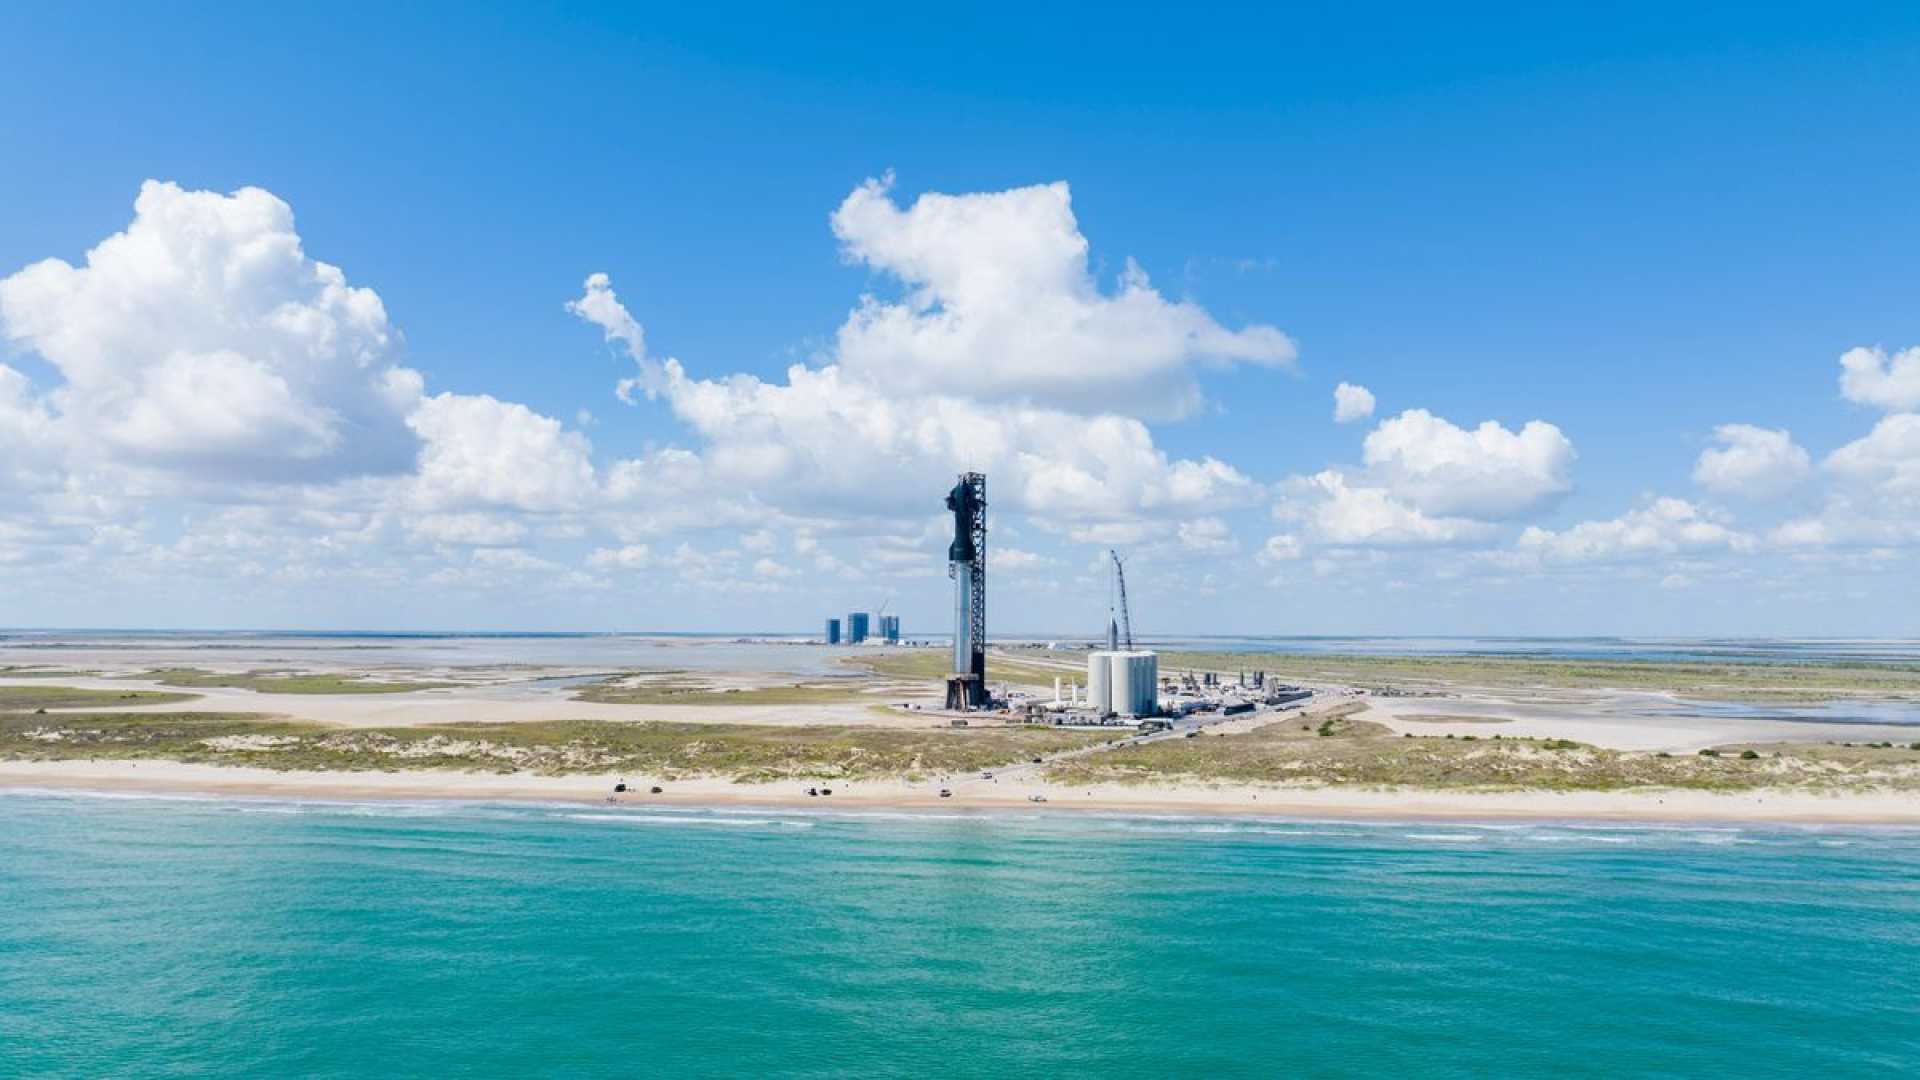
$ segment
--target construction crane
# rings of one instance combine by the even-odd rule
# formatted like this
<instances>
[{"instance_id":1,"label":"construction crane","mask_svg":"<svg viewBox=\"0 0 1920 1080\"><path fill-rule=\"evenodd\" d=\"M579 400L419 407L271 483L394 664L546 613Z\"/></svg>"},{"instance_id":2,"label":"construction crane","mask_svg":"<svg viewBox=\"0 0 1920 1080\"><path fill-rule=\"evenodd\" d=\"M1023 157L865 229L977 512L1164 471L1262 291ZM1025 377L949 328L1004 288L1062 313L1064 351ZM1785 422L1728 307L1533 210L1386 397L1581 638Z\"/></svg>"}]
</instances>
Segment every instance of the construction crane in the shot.
<instances>
[{"instance_id":1,"label":"construction crane","mask_svg":"<svg viewBox=\"0 0 1920 1080\"><path fill-rule=\"evenodd\" d=\"M1118 595L1118 605L1120 624L1125 650L1129 652L1134 651L1126 591L1123 561L1115 550L1110 549Z\"/></svg>"}]
</instances>

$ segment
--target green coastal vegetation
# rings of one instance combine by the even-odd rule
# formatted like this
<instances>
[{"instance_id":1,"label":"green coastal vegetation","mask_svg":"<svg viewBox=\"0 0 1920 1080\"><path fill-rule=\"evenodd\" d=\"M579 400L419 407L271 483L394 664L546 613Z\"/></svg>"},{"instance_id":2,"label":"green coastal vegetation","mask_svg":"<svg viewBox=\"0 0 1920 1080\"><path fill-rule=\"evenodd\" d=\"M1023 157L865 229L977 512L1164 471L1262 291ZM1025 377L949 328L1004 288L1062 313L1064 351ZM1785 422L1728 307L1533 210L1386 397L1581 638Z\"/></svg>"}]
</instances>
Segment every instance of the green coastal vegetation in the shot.
<instances>
[{"instance_id":1,"label":"green coastal vegetation","mask_svg":"<svg viewBox=\"0 0 1920 1080\"><path fill-rule=\"evenodd\" d=\"M1520 657L1315 655L1265 653L1162 652L1159 665L1163 675L1186 670L1247 671L1264 670L1281 679L1312 683L1333 683L1373 689L1432 692L1468 687L1507 690L1637 690L1725 700L1817 701L1856 696L1920 696L1920 664L1773 662L1709 663L1539 659Z\"/></svg>"},{"instance_id":2,"label":"green coastal vegetation","mask_svg":"<svg viewBox=\"0 0 1920 1080\"><path fill-rule=\"evenodd\" d=\"M573 695L573 700L592 703L634 705L722 705L726 706L832 704L873 699L871 684L859 679L753 687L719 687L706 679L670 672L662 674L651 673L636 680L632 675L619 675L585 686Z\"/></svg>"},{"instance_id":3,"label":"green coastal vegetation","mask_svg":"<svg viewBox=\"0 0 1920 1080\"><path fill-rule=\"evenodd\" d=\"M556 721L513 723L451 723L403 727L347 728L245 713L0 713L0 757L16 760L154 759L295 771L449 770L550 775L629 772L656 777L723 776L740 782L937 775L993 768L1103 741L1111 736L1036 728L984 727L967 730L602 721Z\"/></svg>"},{"instance_id":4,"label":"green coastal vegetation","mask_svg":"<svg viewBox=\"0 0 1920 1080\"><path fill-rule=\"evenodd\" d=\"M163 685L188 688L227 688L246 689L264 693L325 695L332 694L376 694L401 693L454 687L460 684L440 681L384 681L360 675L282 671L253 671L242 673L222 673L193 668L171 668L151 671L130 677L156 681Z\"/></svg>"},{"instance_id":5,"label":"green coastal vegetation","mask_svg":"<svg viewBox=\"0 0 1920 1080\"><path fill-rule=\"evenodd\" d=\"M16 686L0 686L0 711L21 710L114 707L137 705L175 704L196 699L201 695L155 691L135 691L105 690L46 685Z\"/></svg>"},{"instance_id":6,"label":"green coastal vegetation","mask_svg":"<svg viewBox=\"0 0 1920 1080\"><path fill-rule=\"evenodd\" d=\"M849 656L842 662L865 668L876 675L909 680L941 681L951 673L952 659L950 652L943 649L916 649L914 650ZM1014 685L1051 688L1055 677L1084 681L1084 668L1077 674L1072 670L1023 662L995 654L988 660L988 678L991 683L1005 682Z\"/></svg>"},{"instance_id":7,"label":"green coastal vegetation","mask_svg":"<svg viewBox=\"0 0 1920 1080\"><path fill-rule=\"evenodd\" d=\"M98 673L34 665L0 665L0 678L12 679L35 678L79 678L92 677Z\"/></svg>"},{"instance_id":8,"label":"green coastal vegetation","mask_svg":"<svg viewBox=\"0 0 1920 1080\"><path fill-rule=\"evenodd\" d=\"M1438 695L1467 688L1508 692L1641 691L1728 701L1809 703L1853 697L1920 698L1920 664L1852 662L1699 662L1584 660L1517 657L1340 655L1169 651L1160 653L1159 666L1163 677L1186 671L1265 671L1282 680L1314 684L1348 685L1378 691ZM912 650L849 657L844 661L885 676L936 681L946 674L951 661L942 650ZM1051 687L1054 677L1085 678L1074 667L1025 661L995 652L988 663L991 679L1029 687ZM1058 654L1070 664L1082 658Z\"/></svg>"},{"instance_id":9,"label":"green coastal vegetation","mask_svg":"<svg viewBox=\"0 0 1920 1080\"><path fill-rule=\"evenodd\" d=\"M1358 718L1344 708L1322 714L1291 717L1241 734L1210 734L1125 747L1057 763L1048 769L1049 778L1068 784L1232 783L1383 788L1598 791L1684 789L1728 792L1772 788L1835 792L1875 789L1920 790L1920 743L1730 745L1689 754L1610 750L1571 740L1474 735L1399 736L1383 725Z\"/></svg>"},{"instance_id":10,"label":"green coastal vegetation","mask_svg":"<svg viewBox=\"0 0 1920 1080\"><path fill-rule=\"evenodd\" d=\"M246 712L108 711L194 701L193 693L85 688L36 683L0 687L0 758L19 760L158 759L287 770L352 771L448 770L551 775L624 772L657 777L721 776L744 782L802 778L918 777L990 769L1047 757L1046 778L1065 784L1242 784L1462 790L1685 790L1920 791L1920 742L1730 744L1682 754L1612 750L1571 740L1507 736L1485 730L1412 737L1366 719L1366 704L1357 700L1284 718L1247 731L1215 731L1054 757L1111 742L1115 733L981 723L969 729L580 720L442 723L413 726L347 727ZM782 705L877 701L886 681L872 676L730 690L684 671L617 675L580 689L579 700L638 704L689 703ZM338 685L416 688L438 684L379 684L346 678L262 672L227 677L186 668L160 674L175 686L232 685L299 693L367 692ZM1438 712L1428 722L1468 719Z\"/></svg>"}]
</instances>

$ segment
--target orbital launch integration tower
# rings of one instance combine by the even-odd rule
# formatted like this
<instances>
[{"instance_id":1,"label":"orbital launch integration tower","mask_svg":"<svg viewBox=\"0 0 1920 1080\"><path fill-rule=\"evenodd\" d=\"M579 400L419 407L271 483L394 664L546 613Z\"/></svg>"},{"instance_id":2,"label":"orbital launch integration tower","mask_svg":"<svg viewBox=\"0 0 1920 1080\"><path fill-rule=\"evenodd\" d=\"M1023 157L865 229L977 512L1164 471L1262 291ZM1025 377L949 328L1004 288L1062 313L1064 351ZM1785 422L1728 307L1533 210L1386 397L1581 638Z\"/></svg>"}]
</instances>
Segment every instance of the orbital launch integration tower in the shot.
<instances>
[{"instance_id":1,"label":"orbital launch integration tower","mask_svg":"<svg viewBox=\"0 0 1920 1080\"><path fill-rule=\"evenodd\" d=\"M961 710L983 707L988 703L985 655L986 565L985 474L971 472L962 474L945 501L954 518L954 538L949 550L949 576L955 581L955 620L953 640L953 672L947 680L947 708Z\"/></svg>"}]
</instances>

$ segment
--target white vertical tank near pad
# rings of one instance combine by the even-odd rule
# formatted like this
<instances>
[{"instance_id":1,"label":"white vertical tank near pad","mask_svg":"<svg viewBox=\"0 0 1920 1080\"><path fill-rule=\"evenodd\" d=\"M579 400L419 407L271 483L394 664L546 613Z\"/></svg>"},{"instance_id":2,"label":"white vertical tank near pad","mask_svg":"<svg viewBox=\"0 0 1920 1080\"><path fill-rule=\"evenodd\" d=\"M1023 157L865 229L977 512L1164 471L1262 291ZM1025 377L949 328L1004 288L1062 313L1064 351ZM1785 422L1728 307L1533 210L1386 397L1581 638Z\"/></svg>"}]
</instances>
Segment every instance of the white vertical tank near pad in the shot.
<instances>
[{"instance_id":1,"label":"white vertical tank near pad","mask_svg":"<svg viewBox=\"0 0 1920 1080\"><path fill-rule=\"evenodd\" d=\"M1158 700L1157 654L1151 652L1135 651L1111 653L1109 688L1111 699L1111 710L1116 713L1133 716L1150 716L1158 713Z\"/></svg>"},{"instance_id":2,"label":"white vertical tank near pad","mask_svg":"<svg viewBox=\"0 0 1920 1080\"><path fill-rule=\"evenodd\" d=\"M1103 651L1096 651L1089 654L1088 667L1088 704L1097 714L1104 715L1113 711L1113 699L1111 691L1112 659L1116 654Z\"/></svg>"}]
</instances>

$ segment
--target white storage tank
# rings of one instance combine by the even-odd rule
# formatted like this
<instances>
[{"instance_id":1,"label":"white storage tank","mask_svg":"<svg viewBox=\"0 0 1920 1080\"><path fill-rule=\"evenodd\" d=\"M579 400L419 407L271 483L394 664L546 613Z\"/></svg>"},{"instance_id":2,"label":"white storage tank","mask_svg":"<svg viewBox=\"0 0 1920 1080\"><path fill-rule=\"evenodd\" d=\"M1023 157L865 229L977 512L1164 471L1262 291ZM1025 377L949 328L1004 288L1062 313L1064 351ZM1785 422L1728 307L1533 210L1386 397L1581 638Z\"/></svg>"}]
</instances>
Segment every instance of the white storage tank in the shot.
<instances>
[{"instance_id":1,"label":"white storage tank","mask_svg":"<svg viewBox=\"0 0 1920 1080\"><path fill-rule=\"evenodd\" d=\"M1157 653L1136 651L1109 653L1111 669L1108 689L1111 696L1111 711L1119 714L1138 717L1158 715L1158 688Z\"/></svg>"},{"instance_id":2,"label":"white storage tank","mask_svg":"<svg viewBox=\"0 0 1920 1080\"><path fill-rule=\"evenodd\" d=\"M1114 711L1111 689L1112 659L1117 654L1104 651L1095 651L1089 654L1087 673L1087 704L1099 715L1105 715Z\"/></svg>"}]
</instances>

